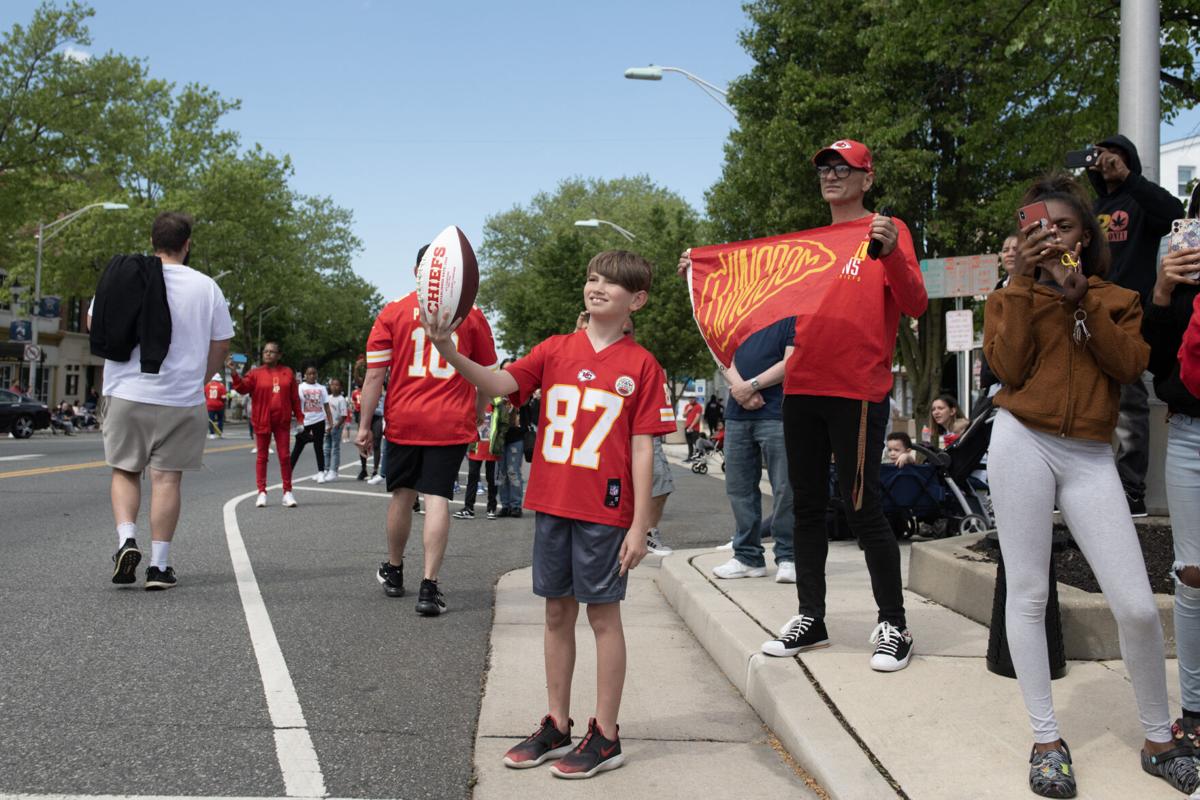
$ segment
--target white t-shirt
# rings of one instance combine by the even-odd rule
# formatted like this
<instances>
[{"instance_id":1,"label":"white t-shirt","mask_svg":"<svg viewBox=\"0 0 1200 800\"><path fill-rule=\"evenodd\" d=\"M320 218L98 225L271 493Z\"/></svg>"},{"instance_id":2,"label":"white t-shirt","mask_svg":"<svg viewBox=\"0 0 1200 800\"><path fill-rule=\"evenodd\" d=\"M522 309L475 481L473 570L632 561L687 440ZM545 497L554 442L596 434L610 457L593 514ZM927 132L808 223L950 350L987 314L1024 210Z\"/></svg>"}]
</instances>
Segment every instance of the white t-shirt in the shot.
<instances>
[{"instance_id":1,"label":"white t-shirt","mask_svg":"<svg viewBox=\"0 0 1200 800\"><path fill-rule=\"evenodd\" d=\"M324 406L328 401L328 393L324 385L302 382L298 386L301 408L304 414L304 425L308 426L326 420Z\"/></svg>"},{"instance_id":2,"label":"white t-shirt","mask_svg":"<svg viewBox=\"0 0 1200 800\"><path fill-rule=\"evenodd\" d=\"M183 265L163 263L163 272L172 324L172 337L168 352L158 374L141 373L140 345L135 346L127 363L105 360L103 394L145 404L186 407L205 403L203 387L210 374L207 364L210 342L232 339L234 331L227 303L218 285L210 277ZM94 298L88 312L90 316L94 306Z\"/></svg>"},{"instance_id":3,"label":"white t-shirt","mask_svg":"<svg viewBox=\"0 0 1200 800\"><path fill-rule=\"evenodd\" d=\"M334 396L330 395L328 399L332 418L332 423L336 426L347 418L349 410L349 406L347 398L343 395Z\"/></svg>"}]
</instances>

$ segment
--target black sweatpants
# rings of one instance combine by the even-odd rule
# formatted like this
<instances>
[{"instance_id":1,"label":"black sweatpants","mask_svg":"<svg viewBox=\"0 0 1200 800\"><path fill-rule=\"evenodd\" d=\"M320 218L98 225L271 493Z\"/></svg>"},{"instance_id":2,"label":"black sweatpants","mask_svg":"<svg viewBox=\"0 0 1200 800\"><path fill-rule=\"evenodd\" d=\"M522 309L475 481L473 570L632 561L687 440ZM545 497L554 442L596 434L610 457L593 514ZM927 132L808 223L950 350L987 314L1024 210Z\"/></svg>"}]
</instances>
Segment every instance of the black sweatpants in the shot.
<instances>
[{"instance_id":1,"label":"black sweatpants","mask_svg":"<svg viewBox=\"0 0 1200 800\"><path fill-rule=\"evenodd\" d=\"M319 422L304 426L303 430L296 434L290 460L292 468L294 469L306 444L312 443L315 454L319 473L325 473L324 443L326 423L323 418Z\"/></svg>"},{"instance_id":2,"label":"black sweatpants","mask_svg":"<svg viewBox=\"0 0 1200 800\"><path fill-rule=\"evenodd\" d=\"M879 469L889 415L889 402L873 403L845 398L786 394L783 404L783 426L795 515L794 543L799 613L824 620L828 547L825 516L829 500L829 467L831 454L835 458L839 488L845 501L848 523L863 549L878 610L878 621L887 621L902 629L906 626L903 602L899 545L882 511Z\"/></svg>"},{"instance_id":3,"label":"black sweatpants","mask_svg":"<svg viewBox=\"0 0 1200 800\"><path fill-rule=\"evenodd\" d=\"M480 464L486 465L484 471L487 488L487 511L496 511L497 504L496 462L491 460L483 461L468 459L468 475L464 493L464 508L473 511L474 509L481 469Z\"/></svg>"},{"instance_id":4,"label":"black sweatpants","mask_svg":"<svg viewBox=\"0 0 1200 800\"><path fill-rule=\"evenodd\" d=\"M372 450L373 452L373 469L371 475L378 474L381 452L381 445L383 437L383 417L375 414L372 418L371 427L373 442ZM367 463L366 457L360 455L360 461L362 473L366 473Z\"/></svg>"}]
</instances>

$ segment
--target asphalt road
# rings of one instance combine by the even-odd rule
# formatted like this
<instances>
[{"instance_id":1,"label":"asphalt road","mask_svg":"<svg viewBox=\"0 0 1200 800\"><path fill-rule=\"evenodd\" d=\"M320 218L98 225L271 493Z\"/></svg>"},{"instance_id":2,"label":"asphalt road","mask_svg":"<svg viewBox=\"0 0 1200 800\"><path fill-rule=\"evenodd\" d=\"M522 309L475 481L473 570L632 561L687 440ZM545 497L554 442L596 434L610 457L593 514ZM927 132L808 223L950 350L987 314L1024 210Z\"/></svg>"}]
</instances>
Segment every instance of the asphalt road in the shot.
<instances>
[{"instance_id":1,"label":"asphalt road","mask_svg":"<svg viewBox=\"0 0 1200 800\"><path fill-rule=\"evenodd\" d=\"M0 438L0 643L0 794L283 796L290 746L276 747L282 724L268 702L255 649L271 644L252 634L235 573L223 510L230 500L253 491L253 458L246 438L209 441L204 471L185 476L183 511L171 558L181 582L167 593L111 585L111 556L117 545L108 498L109 477L98 434L51 437L40 433L26 442ZM493 587L501 574L529 564L533 519L454 521L441 581L450 609L441 618L420 618L413 611L421 561L419 528L410 540L406 563L408 598L386 598L373 575L385 554L383 489L355 481L357 458L334 485L297 482L298 509L282 509L277 488L267 509L254 509L252 495L233 508L258 590L301 712L314 757L300 763L318 767L328 796L362 798L469 798L473 746L493 613ZM663 533L677 547L716 543L728 536L729 512L721 482L674 467L678 495L668 504ZM138 537L148 564L147 490ZM296 470L299 477L316 472L309 450ZM530 655L531 680L542 680L539 653ZM279 480L273 461L268 481ZM343 444L344 461L354 450Z\"/></svg>"}]
</instances>

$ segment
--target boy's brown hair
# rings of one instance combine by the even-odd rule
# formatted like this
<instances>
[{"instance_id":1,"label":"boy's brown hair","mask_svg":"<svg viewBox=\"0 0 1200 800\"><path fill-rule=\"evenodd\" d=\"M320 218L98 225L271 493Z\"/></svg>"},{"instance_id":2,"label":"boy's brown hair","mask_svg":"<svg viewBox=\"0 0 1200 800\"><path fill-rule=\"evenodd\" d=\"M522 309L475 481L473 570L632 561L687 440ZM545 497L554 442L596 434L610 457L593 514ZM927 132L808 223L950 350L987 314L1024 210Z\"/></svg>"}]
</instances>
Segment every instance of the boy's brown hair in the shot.
<instances>
[{"instance_id":1,"label":"boy's brown hair","mask_svg":"<svg viewBox=\"0 0 1200 800\"><path fill-rule=\"evenodd\" d=\"M588 274L596 273L631 292L650 291L653 269L652 264L642 257L629 251L611 250L599 253L591 259L588 265Z\"/></svg>"}]
</instances>

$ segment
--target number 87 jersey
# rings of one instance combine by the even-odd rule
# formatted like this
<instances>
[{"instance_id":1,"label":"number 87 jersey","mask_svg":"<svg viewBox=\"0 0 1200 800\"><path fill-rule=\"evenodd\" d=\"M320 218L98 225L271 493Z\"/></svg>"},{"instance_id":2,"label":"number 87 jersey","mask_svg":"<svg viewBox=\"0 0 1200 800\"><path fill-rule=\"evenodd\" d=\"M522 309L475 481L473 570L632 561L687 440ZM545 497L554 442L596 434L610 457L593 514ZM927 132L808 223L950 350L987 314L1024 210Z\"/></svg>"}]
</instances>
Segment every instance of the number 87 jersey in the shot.
<instances>
[{"instance_id":1,"label":"number 87 jersey","mask_svg":"<svg viewBox=\"0 0 1200 800\"><path fill-rule=\"evenodd\" d=\"M675 420L663 371L653 356L628 336L596 353L585 331L572 334L552 337L536 346L528 356L506 366L520 388L511 398L516 406L526 401L536 388L542 391L537 437L525 507L569 518L626 528L632 524L634 509L631 442L634 434L663 435L676 431Z\"/></svg>"},{"instance_id":2,"label":"number 87 jersey","mask_svg":"<svg viewBox=\"0 0 1200 800\"><path fill-rule=\"evenodd\" d=\"M374 323L367 342L367 369L391 368L384 413L386 438L396 445L442 446L469 443L479 438L475 423L476 389L442 358L435 347L428 341L420 321L416 291L385 306ZM478 307L474 307L453 336L458 351L480 364L494 368L497 358L490 326Z\"/></svg>"}]
</instances>

